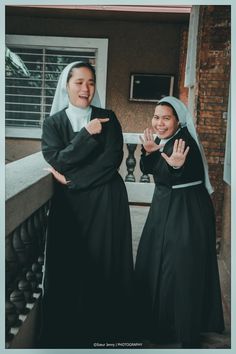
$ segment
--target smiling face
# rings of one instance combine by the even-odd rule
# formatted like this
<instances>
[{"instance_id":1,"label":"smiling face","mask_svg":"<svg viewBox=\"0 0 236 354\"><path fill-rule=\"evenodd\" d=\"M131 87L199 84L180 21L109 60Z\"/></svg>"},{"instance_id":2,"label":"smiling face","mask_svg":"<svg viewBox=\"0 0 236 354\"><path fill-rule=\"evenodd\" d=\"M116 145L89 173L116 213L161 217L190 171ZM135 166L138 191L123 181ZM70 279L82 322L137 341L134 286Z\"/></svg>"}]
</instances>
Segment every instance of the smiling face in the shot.
<instances>
[{"instance_id":1,"label":"smiling face","mask_svg":"<svg viewBox=\"0 0 236 354\"><path fill-rule=\"evenodd\" d=\"M70 101L72 105L82 108L86 108L90 105L94 95L95 91L95 81L94 76L92 72L89 68L85 67L81 67L79 68L73 68L72 70L72 74L67 84L67 90L69 98Z\"/></svg>"},{"instance_id":2,"label":"smiling face","mask_svg":"<svg viewBox=\"0 0 236 354\"><path fill-rule=\"evenodd\" d=\"M174 113L171 107L164 105L157 105L155 109L154 115L152 119L152 126L159 139L165 139L169 138L173 135L175 134L179 127L179 122L174 114Z\"/></svg>"}]
</instances>

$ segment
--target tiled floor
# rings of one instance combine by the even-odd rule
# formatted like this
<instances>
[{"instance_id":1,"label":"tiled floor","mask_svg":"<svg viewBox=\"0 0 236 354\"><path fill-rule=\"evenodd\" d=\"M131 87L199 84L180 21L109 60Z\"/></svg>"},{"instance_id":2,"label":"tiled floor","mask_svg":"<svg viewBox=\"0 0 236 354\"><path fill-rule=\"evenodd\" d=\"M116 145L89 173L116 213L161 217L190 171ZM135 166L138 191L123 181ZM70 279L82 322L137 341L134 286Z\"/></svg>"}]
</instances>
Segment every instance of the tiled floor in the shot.
<instances>
[{"instance_id":1,"label":"tiled floor","mask_svg":"<svg viewBox=\"0 0 236 354\"><path fill-rule=\"evenodd\" d=\"M223 334L218 334L212 333L202 336L202 343L201 347L202 349L206 348L210 349L217 348L231 348L231 337L230 324L231 320L230 313L230 299L229 276L225 269L223 260L219 260L219 265L220 275L222 294L223 304L225 323L226 328ZM141 206L130 206L131 213L131 217L133 236L133 248L134 258L135 260L138 245L141 234L147 215L149 208ZM147 343L141 348L148 348L152 349L157 348L168 348L172 349L176 348L176 349L181 347L177 344L165 346L161 346L157 344L151 343Z\"/></svg>"}]
</instances>

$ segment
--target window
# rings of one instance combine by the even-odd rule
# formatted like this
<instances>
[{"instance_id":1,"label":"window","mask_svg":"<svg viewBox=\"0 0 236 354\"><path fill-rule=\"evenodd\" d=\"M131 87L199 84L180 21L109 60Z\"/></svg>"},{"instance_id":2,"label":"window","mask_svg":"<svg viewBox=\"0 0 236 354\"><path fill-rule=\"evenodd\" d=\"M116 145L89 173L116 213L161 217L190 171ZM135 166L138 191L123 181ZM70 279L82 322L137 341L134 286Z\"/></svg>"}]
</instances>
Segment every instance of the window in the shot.
<instances>
[{"instance_id":1,"label":"window","mask_svg":"<svg viewBox=\"0 0 236 354\"><path fill-rule=\"evenodd\" d=\"M107 46L107 39L96 39L74 38L22 36L12 36L8 35L6 41L6 45L15 53L20 56L30 73L29 77L25 76L6 70L5 108L6 114L6 136L41 137L41 132L42 122L49 113L59 75L65 66L69 63L74 61L81 60L88 62L95 67L97 76L97 86L102 105L105 106L106 78Z\"/></svg>"}]
</instances>

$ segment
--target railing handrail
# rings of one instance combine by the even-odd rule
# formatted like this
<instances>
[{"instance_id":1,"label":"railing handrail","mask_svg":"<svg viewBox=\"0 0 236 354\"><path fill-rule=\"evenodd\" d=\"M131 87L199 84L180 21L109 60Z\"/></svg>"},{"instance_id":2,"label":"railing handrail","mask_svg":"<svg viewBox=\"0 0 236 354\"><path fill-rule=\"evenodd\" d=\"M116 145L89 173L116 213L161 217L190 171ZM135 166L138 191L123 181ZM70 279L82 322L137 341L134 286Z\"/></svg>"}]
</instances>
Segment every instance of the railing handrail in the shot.
<instances>
[{"instance_id":1,"label":"railing handrail","mask_svg":"<svg viewBox=\"0 0 236 354\"><path fill-rule=\"evenodd\" d=\"M51 173L43 169L49 166L44 159L41 152L39 152L8 164L5 167L6 193L5 199L6 203L6 222L5 226L6 230L6 236L11 232L34 212L38 209L50 199L53 193L53 187Z\"/></svg>"},{"instance_id":2,"label":"railing handrail","mask_svg":"<svg viewBox=\"0 0 236 354\"><path fill-rule=\"evenodd\" d=\"M126 144L141 144L140 137L141 134L142 136L142 133L123 133L123 137L125 145Z\"/></svg>"}]
</instances>

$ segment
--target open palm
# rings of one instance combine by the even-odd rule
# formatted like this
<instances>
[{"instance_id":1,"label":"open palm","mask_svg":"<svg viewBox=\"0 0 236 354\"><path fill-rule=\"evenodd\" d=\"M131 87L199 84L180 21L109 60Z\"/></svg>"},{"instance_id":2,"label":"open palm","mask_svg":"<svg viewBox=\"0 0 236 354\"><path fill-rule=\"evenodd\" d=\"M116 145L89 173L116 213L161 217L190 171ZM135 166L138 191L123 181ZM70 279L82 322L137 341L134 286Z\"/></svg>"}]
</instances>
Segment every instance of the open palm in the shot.
<instances>
[{"instance_id":1,"label":"open palm","mask_svg":"<svg viewBox=\"0 0 236 354\"><path fill-rule=\"evenodd\" d=\"M160 149L163 145L159 145L155 143L153 133L151 129L149 128L148 128L144 130L144 137L140 136L140 139L144 148L147 153L151 153Z\"/></svg>"},{"instance_id":2,"label":"open palm","mask_svg":"<svg viewBox=\"0 0 236 354\"><path fill-rule=\"evenodd\" d=\"M174 144L173 151L170 157L164 153L161 153L162 156L170 166L175 167L181 167L184 163L186 159L186 157L189 151L189 147L188 146L185 150L185 141L184 141L181 139L176 139Z\"/></svg>"}]
</instances>

